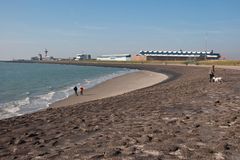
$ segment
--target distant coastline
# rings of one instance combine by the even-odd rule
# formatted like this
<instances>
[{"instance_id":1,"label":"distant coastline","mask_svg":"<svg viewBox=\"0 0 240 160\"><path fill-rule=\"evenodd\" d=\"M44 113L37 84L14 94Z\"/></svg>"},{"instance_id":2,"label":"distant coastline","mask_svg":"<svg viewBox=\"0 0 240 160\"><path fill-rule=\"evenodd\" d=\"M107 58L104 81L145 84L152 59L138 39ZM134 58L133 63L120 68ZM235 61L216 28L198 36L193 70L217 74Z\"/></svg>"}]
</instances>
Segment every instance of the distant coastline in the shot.
<instances>
[{"instance_id":1,"label":"distant coastline","mask_svg":"<svg viewBox=\"0 0 240 160\"><path fill-rule=\"evenodd\" d=\"M88 60L78 60L80 61L72 60L60 60L48 61L44 60L40 61L32 60L26 60L22 59L24 60L0 60L0 62L20 63L42 63L61 64L79 64L83 65L98 64L141 64L163 65L182 65L201 66L207 66L211 65L226 66L240 66L240 60L200 60L196 61L182 60L181 61L177 60L173 61L165 60L158 60L150 61L152 60L146 61L106 61Z\"/></svg>"}]
</instances>

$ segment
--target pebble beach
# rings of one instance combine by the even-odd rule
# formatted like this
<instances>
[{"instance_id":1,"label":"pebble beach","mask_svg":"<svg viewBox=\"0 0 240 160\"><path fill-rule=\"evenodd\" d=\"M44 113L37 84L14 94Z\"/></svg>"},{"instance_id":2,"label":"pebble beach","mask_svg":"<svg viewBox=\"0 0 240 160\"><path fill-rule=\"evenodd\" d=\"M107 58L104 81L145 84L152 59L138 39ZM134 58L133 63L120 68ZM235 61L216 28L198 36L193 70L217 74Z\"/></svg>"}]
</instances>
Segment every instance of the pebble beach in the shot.
<instances>
[{"instance_id":1,"label":"pebble beach","mask_svg":"<svg viewBox=\"0 0 240 160\"><path fill-rule=\"evenodd\" d=\"M0 159L54 159L58 160L65 159L157 159L175 160L173 159L196 159L237 160L240 156L240 80L240 71L238 70L219 68L216 65L216 75L223 77L223 83L209 83L208 76L208 67L187 66L134 64L93 64L99 66L123 67L148 71L159 73L166 75L168 79L162 80L147 87L99 99L58 107L53 107L34 113L2 120L0 120Z\"/></svg>"}]
</instances>

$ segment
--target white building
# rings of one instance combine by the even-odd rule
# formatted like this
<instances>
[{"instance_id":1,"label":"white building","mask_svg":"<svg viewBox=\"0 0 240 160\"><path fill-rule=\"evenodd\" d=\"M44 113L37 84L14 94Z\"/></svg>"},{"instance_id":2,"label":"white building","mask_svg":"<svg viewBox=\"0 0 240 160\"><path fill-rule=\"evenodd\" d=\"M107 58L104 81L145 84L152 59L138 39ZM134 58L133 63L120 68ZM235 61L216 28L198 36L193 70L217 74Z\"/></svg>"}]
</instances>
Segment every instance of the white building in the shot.
<instances>
[{"instance_id":1,"label":"white building","mask_svg":"<svg viewBox=\"0 0 240 160\"><path fill-rule=\"evenodd\" d=\"M104 55L97 57L97 60L102 61L131 61L131 55L129 54L117 54L113 55Z\"/></svg>"}]
</instances>

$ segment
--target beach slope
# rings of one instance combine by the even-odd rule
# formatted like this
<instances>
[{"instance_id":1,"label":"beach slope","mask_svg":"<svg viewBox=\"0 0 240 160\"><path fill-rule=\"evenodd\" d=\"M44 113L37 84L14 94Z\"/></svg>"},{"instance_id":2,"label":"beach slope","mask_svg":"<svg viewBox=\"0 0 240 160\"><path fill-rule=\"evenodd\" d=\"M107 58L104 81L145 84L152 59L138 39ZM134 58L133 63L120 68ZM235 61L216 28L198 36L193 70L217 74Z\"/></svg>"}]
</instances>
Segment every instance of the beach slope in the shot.
<instances>
[{"instance_id":1,"label":"beach slope","mask_svg":"<svg viewBox=\"0 0 240 160\"><path fill-rule=\"evenodd\" d=\"M146 71L141 71L143 70L131 73L130 73L120 76L114 78L106 81L92 88L85 90L83 95L80 95L79 91L78 94L80 96L73 95L63 100L57 102L50 105L50 107L60 107L65 106L72 105L89 101L119 95L135 90L154 85L155 84L159 83L162 81L167 79L167 76L163 74L154 72Z\"/></svg>"},{"instance_id":2,"label":"beach slope","mask_svg":"<svg viewBox=\"0 0 240 160\"><path fill-rule=\"evenodd\" d=\"M166 74L169 78L161 83L156 84L150 87L140 89L116 96L61 107L51 108L31 114L11 118L0 121L0 159L54 159L58 160L67 159L157 159L169 159L173 160L186 159L193 159L204 160L208 159L225 160L234 160L239 159L240 155L240 86L240 71L236 70L220 69L216 67L216 76L222 76L224 83L209 83L208 76L208 68L183 66L149 65L111 64L102 66L122 67L133 68L152 71Z\"/></svg>"}]
</instances>

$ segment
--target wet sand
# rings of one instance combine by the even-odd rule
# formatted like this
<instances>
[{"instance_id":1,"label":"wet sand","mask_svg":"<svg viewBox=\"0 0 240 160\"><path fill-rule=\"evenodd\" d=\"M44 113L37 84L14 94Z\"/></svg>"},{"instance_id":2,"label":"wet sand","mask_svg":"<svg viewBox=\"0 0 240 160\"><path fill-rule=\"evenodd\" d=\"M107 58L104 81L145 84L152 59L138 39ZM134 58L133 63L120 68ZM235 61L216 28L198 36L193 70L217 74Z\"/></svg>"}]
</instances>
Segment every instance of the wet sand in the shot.
<instances>
[{"instance_id":1,"label":"wet sand","mask_svg":"<svg viewBox=\"0 0 240 160\"><path fill-rule=\"evenodd\" d=\"M92 88L85 90L84 89L84 94L82 96L78 91L78 96L75 95L75 94L63 100L54 103L49 106L51 107L61 107L65 106L72 105L98 99L120 95L128 92L146 87L151 86L160 82L167 79L167 76L159 73L147 71L136 71L138 72L129 73L106 81Z\"/></svg>"},{"instance_id":2,"label":"wet sand","mask_svg":"<svg viewBox=\"0 0 240 160\"><path fill-rule=\"evenodd\" d=\"M11 118L0 121L0 159L57 159L138 159L161 159L165 160L184 159L196 159L204 160L209 159L224 160L237 160L240 156L240 80L240 71L216 68L216 74L223 77L224 83L208 83L208 68L201 67L179 66L148 65L110 64L101 65L103 66L124 67L142 69L166 74L169 78L165 81L146 88L141 89L116 96L57 108L52 108L42 111L18 117Z\"/></svg>"}]
</instances>

